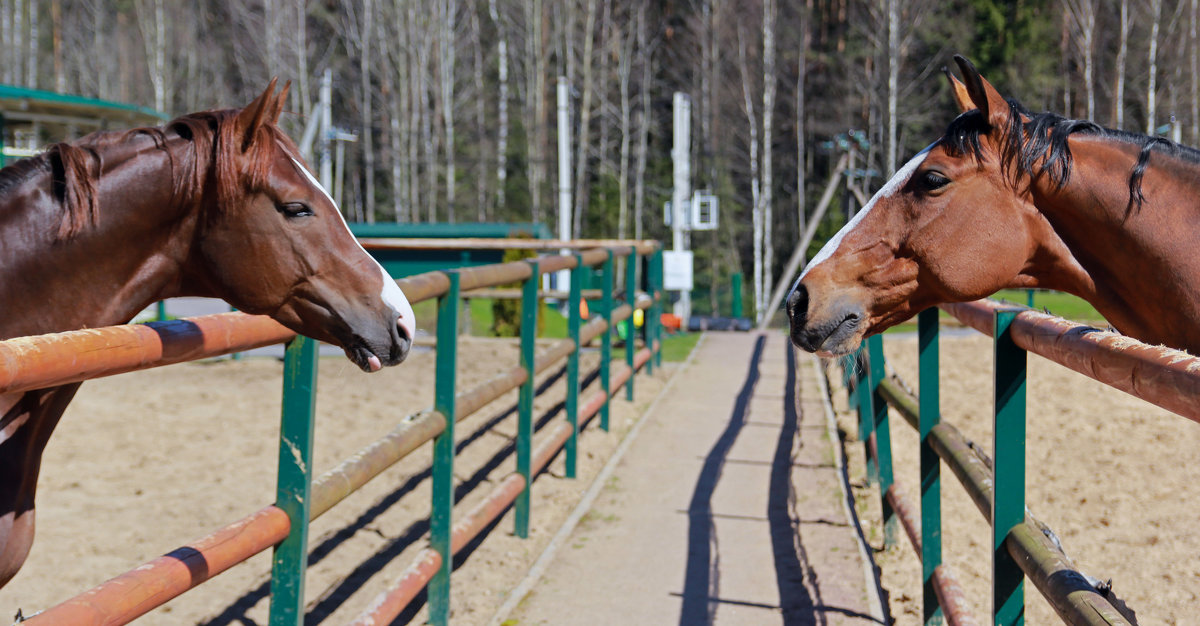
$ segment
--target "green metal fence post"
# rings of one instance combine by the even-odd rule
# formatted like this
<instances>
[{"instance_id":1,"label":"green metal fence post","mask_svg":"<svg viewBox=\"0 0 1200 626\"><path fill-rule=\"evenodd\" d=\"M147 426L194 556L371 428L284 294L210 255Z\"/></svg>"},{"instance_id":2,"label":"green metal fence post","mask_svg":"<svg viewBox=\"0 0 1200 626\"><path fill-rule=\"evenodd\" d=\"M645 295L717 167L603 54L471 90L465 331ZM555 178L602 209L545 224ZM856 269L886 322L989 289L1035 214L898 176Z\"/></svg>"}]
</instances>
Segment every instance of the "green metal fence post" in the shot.
<instances>
[{"instance_id":1,"label":"green metal fence post","mask_svg":"<svg viewBox=\"0 0 1200 626\"><path fill-rule=\"evenodd\" d=\"M1026 303L1029 308L1034 308L1034 296L1035 294L1034 289L1031 288L1026 290L1026 295L1027 303Z\"/></svg>"},{"instance_id":2,"label":"green metal fence post","mask_svg":"<svg viewBox=\"0 0 1200 626\"><path fill-rule=\"evenodd\" d=\"M317 374L317 341L298 335L286 347L283 380L283 392L276 504L287 513L291 525L288 537L274 549L271 585L270 616L269 621L272 626L295 626L303 623L305 602L304 585L308 554L308 527L312 473L312 456Z\"/></svg>"},{"instance_id":3,"label":"green metal fence post","mask_svg":"<svg viewBox=\"0 0 1200 626\"><path fill-rule=\"evenodd\" d=\"M162 321L167 321L167 313L166 304L164 300L159 300L156 305L156 315L157 321L164 322Z\"/></svg>"},{"instance_id":4,"label":"green metal fence post","mask_svg":"<svg viewBox=\"0 0 1200 626\"><path fill-rule=\"evenodd\" d=\"M445 271L449 281L448 289L438 300L434 409L445 419L445 429L433 440L432 499L430 529L430 546L441 555L441 567L428 586L429 622L441 626L449 622L450 582L453 560L451 545L454 496L453 471L455 447L455 431L457 359L457 345L460 308L460 277L457 271Z\"/></svg>"},{"instance_id":5,"label":"green metal fence post","mask_svg":"<svg viewBox=\"0 0 1200 626\"><path fill-rule=\"evenodd\" d=\"M994 495L992 511L993 559L993 623L999 626L1015 626L1024 624L1023 573L1004 545L1010 530L1024 521L1025 501L1026 353L1012 341L1011 326L1021 309L1000 309L995 311L994 342L995 407L994 414Z\"/></svg>"},{"instance_id":6,"label":"green metal fence post","mask_svg":"<svg viewBox=\"0 0 1200 626\"><path fill-rule=\"evenodd\" d=\"M636 328L634 311L637 289L637 275L639 256L635 247L631 249L626 261L626 286L625 299L631 308L630 314L625 323L626 333L625 349L626 363L632 373L625 385L626 393L626 400L630 402L634 401L634 357L636 350Z\"/></svg>"},{"instance_id":7,"label":"green metal fence post","mask_svg":"<svg viewBox=\"0 0 1200 626\"><path fill-rule=\"evenodd\" d=\"M874 433L882 515L885 523L885 547L895 544L897 520L895 513L886 496L893 483L892 458L890 439L890 426L888 405L878 389L885 375L885 366L881 334L867 339L869 366L869 385L871 402L872 426Z\"/></svg>"},{"instance_id":8,"label":"green metal fence post","mask_svg":"<svg viewBox=\"0 0 1200 626\"><path fill-rule=\"evenodd\" d=\"M742 288L743 276L741 272L732 273L731 280L731 289L732 293L731 310L731 316L735 319L740 319L743 315L743 309Z\"/></svg>"},{"instance_id":9,"label":"green metal fence post","mask_svg":"<svg viewBox=\"0 0 1200 626\"><path fill-rule=\"evenodd\" d=\"M940 489L940 461L929 440L931 429L940 422L939 355L939 310L934 307L921 312L918 317L919 349L919 416L922 538L921 557L923 576L923 619L927 626L943 624L943 615L933 583L934 570L942 563Z\"/></svg>"},{"instance_id":10,"label":"green metal fence post","mask_svg":"<svg viewBox=\"0 0 1200 626\"><path fill-rule=\"evenodd\" d=\"M580 356L581 345L580 336L582 317L581 309L583 276L587 270L581 255L575 254L576 267L571 270L570 279L568 326L568 333L575 348L568 357L567 370L567 389L565 406L572 433L565 444L565 474L567 478L577 478L578 413Z\"/></svg>"},{"instance_id":11,"label":"green metal fence post","mask_svg":"<svg viewBox=\"0 0 1200 626\"><path fill-rule=\"evenodd\" d=\"M537 331L539 274L536 262L530 262L531 275L523 282L520 333L520 364L526 373L526 381L520 386L519 397L518 426L516 445L517 459L517 471L525 478L525 488L518 496L515 506L515 534L521 538L527 538L529 533L530 511L530 495L533 479L532 472L533 404L535 388L535 370L534 365Z\"/></svg>"},{"instance_id":12,"label":"green metal fence post","mask_svg":"<svg viewBox=\"0 0 1200 626\"><path fill-rule=\"evenodd\" d=\"M601 408L600 427L605 431L609 431L611 384L610 376L612 352L612 336L614 329L612 314L614 308L613 291L613 251L609 249L603 266L602 277L602 308L607 319L608 325L602 336L602 348L600 368L600 375L602 388L605 395L604 403Z\"/></svg>"},{"instance_id":13,"label":"green metal fence post","mask_svg":"<svg viewBox=\"0 0 1200 626\"><path fill-rule=\"evenodd\" d=\"M865 346L860 346L853 356L856 398L859 421L859 439L863 443L866 462L866 479L868 483L877 482L878 478L875 457L870 453L869 440L870 435L873 430L873 415L871 411L871 392L868 373L867 350Z\"/></svg>"}]
</instances>

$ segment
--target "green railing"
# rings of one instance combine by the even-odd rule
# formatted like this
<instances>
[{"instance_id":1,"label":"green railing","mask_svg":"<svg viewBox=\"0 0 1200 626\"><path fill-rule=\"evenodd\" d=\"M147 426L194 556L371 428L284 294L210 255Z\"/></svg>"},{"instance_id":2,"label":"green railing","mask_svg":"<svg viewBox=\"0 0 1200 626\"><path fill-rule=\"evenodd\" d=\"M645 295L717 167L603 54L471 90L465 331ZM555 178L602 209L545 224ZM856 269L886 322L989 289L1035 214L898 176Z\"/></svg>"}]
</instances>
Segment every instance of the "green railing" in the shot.
<instances>
[{"instance_id":1,"label":"green railing","mask_svg":"<svg viewBox=\"0 0 1200 626\"><path fill-rule=\"evenodd\" d=\"M1115 333L1096 330L1035 311L986 301L941 306L944 310L971 327L992 337L994 349L993 449L990 457L940 417L938 309L925 310L918 316L919 397L905 391L903 385L886 378L881 335L868 339L865 348L846 360L844 372L851 407L859 412L859 439L865 443L869 480L879 484L885 528L885 546L895 543L895 525L900 522L922 562L924 623L976 624L966 611L963 591L942 559L939 460L955 474L992 529L992 623L1007 625L1024 623L1024 580L1028 578L1067 624L1127 624L1131 621L1110 602L1111 590L1094 588L1049 536L1053 533L1027 510L1025 498L1026 361L1029 351L1195 421L1200 421L1200 374L1200 359L1179 351L1144 344ZM900 485L893 480L888 406L919 432L920 510L914 510Z\"/></svg>"},{"instance_id":2,"label":"green railing","mask_svg":"<svg viewBox=\"0 0 1200 626\"><path fill-rule=\"evenodd\" d=\"M631 399L636 369L661 364L659 350L661 338L662 252L657 242L639 242L563 255L548 255L525 261L422 274L397 281L411 303L438 299L435 399L433 408L405 418L388 434L314 480L311 470L317 376L316 341L296 336L267 318L232 313L0 342L0 392L14 392L251 349L289 340L285 356L277 503L30 618L30 623L127 623L237 563L274 545L269 623L295 625L303 622L308 523L427 441L433 440L432 491L429 546L392 590L377 598L359 620L385 623L396 617L427 584L430 619L435 625L448 623L452 556L475 538L510 506L514 506L517 536L527 537L531 512L528 485L562 449L568 478L576 475L579 430L596 414L607 431L609 400L624 384ZM479 505L462 515L453 510L454 425L505 393L518 388L517 468ZM519 364L468 390L459 389L456 378L459 312L463 293L516 281L522 281L522 316ZM568 337L536 352L538 285L544 273L570 270ZM535 376L565 358L567 383L566 416L534 447L533 408ZM581 405L579 352L583 345L597 338L601 341L600 390ZM598 314L585 324L581 318L582 274L601 267L602 297ZM627 323L626 360L615 373L611 367L612 331L621 321ZM618 303L613 295L614 257L627 257L625 302ZM642 350L636 350L631 314L637 309L647 310ZM84 345L94 349L71 361Z\"/></svg>"}]
</instances>

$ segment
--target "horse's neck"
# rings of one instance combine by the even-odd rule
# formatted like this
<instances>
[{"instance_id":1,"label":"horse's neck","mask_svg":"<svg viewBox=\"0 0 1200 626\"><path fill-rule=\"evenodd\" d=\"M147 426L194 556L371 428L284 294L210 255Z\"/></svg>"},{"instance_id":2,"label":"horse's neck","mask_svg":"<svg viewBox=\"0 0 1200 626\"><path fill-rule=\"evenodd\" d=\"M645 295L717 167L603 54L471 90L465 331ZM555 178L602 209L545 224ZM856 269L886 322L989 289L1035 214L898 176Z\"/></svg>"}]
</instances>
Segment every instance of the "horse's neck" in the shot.
<instances>
[{"instance_id":1,"label":"horse's neck","mask_svg":"<svg viewBox=\"0 0 1200 626\"><path fill-rule=\"evenodd\" d=\"M1060 191L1044 189L1037 204L1084 273L1071 279L1070 284L1056 286L1087 298L1120 331L1145 341L1170 344L1200 353L1200 258L1193 252L1200 247L1200 230L1194 226L1200 219L1200 166L1157 151L1152 153L1141 186L1146 202L1139 208L1130 204L1130 175L1139 150L1136 145L1095 137L1072 138L1073 169L1068 184Z\"/></svg>"},{"instance_id":2,"label":"horse's neck","mask_svg":"<svg viewBox=\"0 0 1200 626\"><path fill-rule=\"evenodd\" d=\"M149 304L178 290L179 271L195 222L172 196L173 177L168 149L154 148L150 137L135 137L126 145L108 146L102 154L103 170L96 185L99 202L97 219L71 238L61 239L58 234L64 210L56 195L49 171L34 175L0 195L0 302L7 303L0 318L0 338L124 323Z\"/></svg>"}]
</instances>

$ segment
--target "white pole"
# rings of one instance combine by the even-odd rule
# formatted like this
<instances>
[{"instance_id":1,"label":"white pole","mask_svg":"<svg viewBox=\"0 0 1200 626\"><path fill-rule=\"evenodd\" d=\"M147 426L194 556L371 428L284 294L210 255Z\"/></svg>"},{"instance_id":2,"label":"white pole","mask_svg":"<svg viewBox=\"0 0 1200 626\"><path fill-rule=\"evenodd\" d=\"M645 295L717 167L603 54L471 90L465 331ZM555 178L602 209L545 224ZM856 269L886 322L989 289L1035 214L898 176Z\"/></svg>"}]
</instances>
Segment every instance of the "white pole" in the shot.
<instances>
[{"instance_id":1,"label":"white pole","mask_svg":"<svg viewBox=\"0 0 1200 626\"><path fill-rule=\"evenodd\" d=\"M321 126L319 130L320 144L320 159L319 172L321 184L328 190L332 190L333 186L332 158L330 152L332 137L332 115L331 111L332 93L331 89L332 81L332 72L327 67L322 78L319 95L320 103Z\"/></svg>"},{"instance_id":2,"label":"white pole","mask_svg":"<svg viewBox=\"0 0 1200 626\"><path fill-rule=\"evenodd\" d=\"M686 221L690 219L690 204L691 200L690 177L690 100L687 95L681 92L675 92L673 102L673 146L672 151L674 187L672 197L672 250L683 251L687 249L684 233ZM687 321L690 316L690 293L682 290L679 301L674 305L674 313L679 316L686 328Z\"/></svg>"},{"instance_id":3,"label":"white pole","mask_svg":"<svg viewBox=\"0 0 1200 626\"><path fill-rule=\"evenodd\" d=\"M570 86L565 76L558 76L557 85L558 160L559 164L558 181L559 191L558 234L559 240L571 240L572 217L571 212L572 201L571 194L571 172L570 155L571 151L569 94ZM564 270L557 273L556 278L557 288L564 289L569 276L568 271ZM569 254L570 251L563 249L561 254Z\"/></svg>"}]
</instances>

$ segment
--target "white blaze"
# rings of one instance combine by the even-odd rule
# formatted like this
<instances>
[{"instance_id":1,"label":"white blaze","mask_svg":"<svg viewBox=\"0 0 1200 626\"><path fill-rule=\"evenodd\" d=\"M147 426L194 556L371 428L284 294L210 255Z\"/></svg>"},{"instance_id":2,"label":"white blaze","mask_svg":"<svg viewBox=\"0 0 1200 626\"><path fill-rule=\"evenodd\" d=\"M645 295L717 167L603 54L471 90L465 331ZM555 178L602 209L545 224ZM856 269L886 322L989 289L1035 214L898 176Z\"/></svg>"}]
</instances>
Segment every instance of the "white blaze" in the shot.
<instances>
[{"instance_id":1,"label":"white blaze","mask_svg":"<svg viewBox=\"0 0 1200 626\"><path fill-rule=\"evenodd\" d=\"M852 232L874 207L880 199L890 197L909 180L914 172L924 160L933 145L933 143L915 156L899 170L895 174L847 224L825 244L813 259L806 265L804 270L791 288L793 292L809 271L832 256L837 250L845 236Z\"/></svg>"},{"instance_id":2,"label":"white blaze","mask_svg":"<svg viewBox=\"0 0 1200 626\"><path fill-rule=\"evenodd\" d=\"M383 285L380 296L383 302L390 307L399 317L399 322L407 337L410 341L415 339L415 317L410 304L396 282L381 265L368 254L351 232L333 199L320 183L303 164L293 158L296 167L302 172L312 185L323 193L333 207L342 225L364 254L371 258L381 273Z\"/></svg>"}]
</instances>

